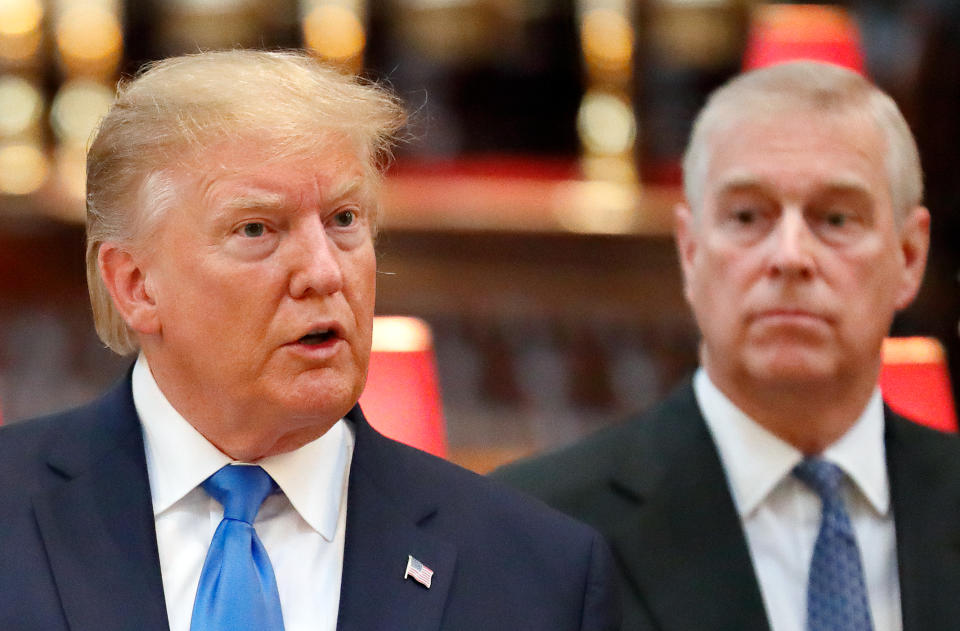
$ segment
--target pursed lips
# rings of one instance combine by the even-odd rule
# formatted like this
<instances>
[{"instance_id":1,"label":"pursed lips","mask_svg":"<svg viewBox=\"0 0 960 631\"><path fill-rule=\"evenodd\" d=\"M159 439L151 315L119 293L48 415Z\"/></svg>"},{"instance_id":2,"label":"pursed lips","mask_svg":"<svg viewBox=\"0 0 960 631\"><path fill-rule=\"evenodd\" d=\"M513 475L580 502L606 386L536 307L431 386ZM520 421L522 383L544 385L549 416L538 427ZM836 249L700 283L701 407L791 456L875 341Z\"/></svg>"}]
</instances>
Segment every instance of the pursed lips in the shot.
<instances>
[{"instance_id":1,"label":"pursed lips","mask_svg":"<svg viewBox=\"0 0 960 631\"><path fill-rule=\"evenodd\" d=\"M747 320L756 322L769 321L781 321L785 323L793 323L800 324L805 322L830 324L831 319L823 314L806 309L791 307L775 307L777 308L760 309L750 313Z\"/></svg>"}]
</instances>

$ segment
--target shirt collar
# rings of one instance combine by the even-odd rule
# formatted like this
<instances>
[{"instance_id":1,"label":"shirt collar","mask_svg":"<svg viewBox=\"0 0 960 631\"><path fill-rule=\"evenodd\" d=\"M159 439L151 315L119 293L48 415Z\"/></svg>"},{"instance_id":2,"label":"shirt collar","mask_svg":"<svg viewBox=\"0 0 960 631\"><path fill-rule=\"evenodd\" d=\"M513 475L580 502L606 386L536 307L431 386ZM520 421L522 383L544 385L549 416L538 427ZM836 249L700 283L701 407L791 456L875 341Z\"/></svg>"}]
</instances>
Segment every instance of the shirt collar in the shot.
<instances>
[{"instance_id":1,"label":"shirt collar","mask_svg":"<svg viewBox=\"0 0 960 631\"><path fill-rule=\"evenodd\" d=\"M700 367L695 374L693 384L698 404L718 449L739 515L743 518L753 513L758 507L803 458L802 453L754 421L727 398L712 382L704 369ZM886 515L890 509L889 483L885 461L883 405L879 389L875 389L861 415L850 429L823 452L822 457L841 468L879 515Z\"/></svg>"},{"instance_id":2,"label":"shirt collar","mask_svg":"<svg viewBox=\"0 0 960 631\"><path fill-rule=\"evenodd\" d=\"M155 517L166 511L219 469L235 461L219 450L192 426L167 400L153 377L145 356L141 353L133 369L132 382L133 398L143 431L148 473ZM293 451L264 458L257 463L271 475L299 515L326 540L332 541L336 530L342 496L345 492L355 439L353 428L342 418L321 437Z\"/></svg>"}]
</instances>

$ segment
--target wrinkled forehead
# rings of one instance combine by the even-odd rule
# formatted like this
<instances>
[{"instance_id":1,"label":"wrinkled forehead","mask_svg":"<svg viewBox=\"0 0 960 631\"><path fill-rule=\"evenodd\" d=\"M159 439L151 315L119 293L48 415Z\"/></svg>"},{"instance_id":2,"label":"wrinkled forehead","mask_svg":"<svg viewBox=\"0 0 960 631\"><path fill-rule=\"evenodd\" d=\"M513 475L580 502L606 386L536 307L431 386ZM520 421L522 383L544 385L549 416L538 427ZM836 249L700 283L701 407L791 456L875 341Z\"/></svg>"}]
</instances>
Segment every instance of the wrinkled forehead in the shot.
<instances>
[{"instance_id":1,"label":"wrinkled forehead","mask_svg":"<svg viewBox=\"0 0 960 631\"><path fill-rule=\"evenodd\" d=\"M332 129L313 133L287 134L269 129L243 130L225 137L216 135L205 138L195 138L182 146L174 147L171 156L172 165L209 172L230 173L248 169L253 165L269 166L295 162L307 162L312 157L319 163L326 157L333 155L347 161L359 163L366 169L373 167L368 149L362 142L347 131Z\"/></svg>"},{"instance_id":2,"label":"wrinkled forehead","mask_svg":"<svg viewBox=\"0 0 960 631\"><path fill-rule=\"evenodd\" d=\"M708 189L715 190L739 183L763 172L818 171L824 179L864 187L885 183L888 177L885 161L887 140L873 119L855 110L820 110L808 108L795 108L763 113L752 117L740 116L714 129L708 140L708 155L705 166Z\"/></svg>"},{"instance_id":3,"label":"wrinkled forehead","mask_svg":"<svg viewBox=\"0 0 960 631\"><path fill-rule=\"evenodd\" d=\"M298 146L280 147L268 137L234 137L207 143L197 142L167 153L157 161L156 168L145 176L138 192L138 226L134 232L148 239L161 224L169 209L190 207L192 213L202 213L206 216L253 209L274 210L321 204L347 197L371 209L370 229L376 232L379 212L379 171L371 168L361 147L348 136L333 134L321 139L313 139Z\"/></svg>"},{"instance_id":4,"label":"wrinkled forehead","mask_svg":"<svg viewBox=\"0 0 960 631\"><path fill-rule=\"evenodd\" d=\"M269 138L236 138L219 141L204 147L188 149L174 164L172 170L183 183L196 187L201 195L215 194L217 182L232 181L232 194L242 197L237 203L261 206L275 205L270 201L283 193L285 188L301 189L312 188L318 197L336 197L350 192L367 196L376 196L378 180L377 173L371 166L362 146L347 135L330 133L320 137L308 139L295 146L280 141L271 142Z\"/></svg>"}]
</instances>

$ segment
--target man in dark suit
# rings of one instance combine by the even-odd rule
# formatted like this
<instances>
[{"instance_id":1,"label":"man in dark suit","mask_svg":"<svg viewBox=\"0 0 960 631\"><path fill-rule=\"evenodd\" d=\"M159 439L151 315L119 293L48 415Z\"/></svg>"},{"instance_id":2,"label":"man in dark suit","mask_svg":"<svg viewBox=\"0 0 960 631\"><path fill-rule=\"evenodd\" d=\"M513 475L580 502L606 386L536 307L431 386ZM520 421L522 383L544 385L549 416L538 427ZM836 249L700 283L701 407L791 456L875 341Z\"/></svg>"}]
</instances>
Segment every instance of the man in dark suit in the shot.
<instances>
[{"instance_id":1,"label":"man in dark suit","mask_svg":"<svg viewBox=\"0 0 960 631\"><path fill-rule=\"evenodd\" d=\"M500 470L494 475L599 528L610 541L623 582L624 628L681 631L701 629L799 631L803 629L953 629L959 617L960 551L956 546L960 511L960 450L957 440L908 422L884 408L877 385L882 343L895 312L912 301L922 278L928 244L929 214L921 205L921 173L914 141L894 102L859 75L824 63L794 62L741 75L714 93L696 121L684 163L685 203L676 210L676 236L687 296L702 334L700 369L658 408L562 451Z\"/></svg>"},{"instance_id":2,"label":"man in dark suit","mask_svg":"<svg viewBox=\"0 0 960 631\"><path fill-rule=\"evenodd\" d=\"M549 630L618 629L619 615L609 552L598 534L573 520L464 470L383 437L368 425L356 404L363 387L370 350L376 268L373 240L377 216L376 189L403 112L392 95L375 86L324 67L306 54L229 51L165 60L121 88L88 153L88 277L97 328L105 343L120 353L140 353L129 374L102 398L82 408L3 428L0 439L0 624L3 631L214 630L484 630L494 627Z\"/></svg>"}]
</instances>

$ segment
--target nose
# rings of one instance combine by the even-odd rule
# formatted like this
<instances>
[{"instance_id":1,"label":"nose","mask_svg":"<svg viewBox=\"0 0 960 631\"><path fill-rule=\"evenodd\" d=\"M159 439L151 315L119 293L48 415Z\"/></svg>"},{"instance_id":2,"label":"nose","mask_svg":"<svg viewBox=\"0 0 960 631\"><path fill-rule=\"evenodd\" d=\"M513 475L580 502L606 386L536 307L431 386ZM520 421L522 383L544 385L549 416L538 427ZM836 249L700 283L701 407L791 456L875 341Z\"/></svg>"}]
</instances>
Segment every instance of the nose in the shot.
<instances>
[{"instance_id":1,"label":"nose","mask_svg":"<svg viewBox=\"0 0 960 631\"><path fill-rule=\"evenodd\" d=\"M343 289L343 274L337 248L328 238L322 222L307 222L291 232L291 271L289 292L293 298L303 298L312 293L322 296L335 293Z\"/></svg>"},{"instance_id":2,"label":"nose","mask_svg":"<svg viewBox=\"0 0 960 631\"><path fill-rule=\"evenodd\" d=\"M813 254L814 238L802 212L785 211L781 216L776 229L773 234L772 245L773 251L770 256L769 274L776 277L789 277L807 279L813 276L815 269L815 262Z\"/></svg>"}]
</instances>

